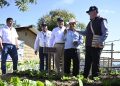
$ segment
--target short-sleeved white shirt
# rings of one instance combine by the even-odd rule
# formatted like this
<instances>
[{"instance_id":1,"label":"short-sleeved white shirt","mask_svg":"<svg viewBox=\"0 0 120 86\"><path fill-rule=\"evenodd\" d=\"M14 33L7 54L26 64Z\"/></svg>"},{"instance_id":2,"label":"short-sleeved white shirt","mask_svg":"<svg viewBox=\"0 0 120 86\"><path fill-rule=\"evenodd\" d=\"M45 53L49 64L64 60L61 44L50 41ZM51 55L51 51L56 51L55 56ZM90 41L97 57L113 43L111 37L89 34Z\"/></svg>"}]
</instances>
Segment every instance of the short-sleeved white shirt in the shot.
<instances>
[{"instance_id":1,"label":"short-sleeved white shirt","mask_svg":"<svg viewBox=\"0 0 120 86\"><path fill-rule=\"evenodd\" d=\"M2 39L2 43L5 43L12 44L16 45L16 40L14 39L18 38L18 35L15 28L13 27L12 26L10 30L10 27L6 26L4 26L4 27L0 29L0 36Z\"/></svg>"}]
</instances>

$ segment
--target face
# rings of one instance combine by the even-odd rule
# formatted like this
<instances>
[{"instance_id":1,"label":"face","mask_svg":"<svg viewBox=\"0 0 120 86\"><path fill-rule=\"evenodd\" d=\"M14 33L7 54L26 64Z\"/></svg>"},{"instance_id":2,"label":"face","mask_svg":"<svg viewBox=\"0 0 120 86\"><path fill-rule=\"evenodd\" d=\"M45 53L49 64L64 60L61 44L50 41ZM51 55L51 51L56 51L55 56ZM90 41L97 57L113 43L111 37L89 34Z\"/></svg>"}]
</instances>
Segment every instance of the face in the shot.
<instances>
[{"instance_id":1,"label":"face","mask_svg":"<svg viewBox=\"0 0 120 86\"><path fill-rule=\"evenodd\" d=\"M62 21L58 21L57 23L59 27L63 27L64 26L64 22Z\"/></svg>"},{"instance_id":2,"label":"face","mask_svg":"<svg viewBox=\"0 0 120 86\"><path fill-rule=\"evenodd\" d=\"M90 15L90 19L92 19L96 17L97 15L96 9L95 11L92 11L88 13Z\"/></svg>"},{"instance_id":3,"label":"face","mask_svg":"<svg viewBox=\"0 0 120 86\"><path fill-rule=\"evenodd\" d=\"M76 25L76 22L71 22L73 23L69 23L70 27L70 28L74 29Z\"/></svg>"},{"instance_id":4,"label":"face","mask_svg":"<svg viewBox=\"0 0 120 86\"><path fill-rule=\"evenodd\" d=\"M42 26L41 29L42 27L42 31L46 32L47 30L47 26Z\"/></svg>"},{"instance_id":5,"label":"face","mask_svg":"<svg viewBox=\"0 0 120 86\"><path fill-rule=\"evenodd\" d=\"M13 25L13 20L10 20L6 22L7 24L7 26L12 27Z\"/></svg>"}]
</instances>

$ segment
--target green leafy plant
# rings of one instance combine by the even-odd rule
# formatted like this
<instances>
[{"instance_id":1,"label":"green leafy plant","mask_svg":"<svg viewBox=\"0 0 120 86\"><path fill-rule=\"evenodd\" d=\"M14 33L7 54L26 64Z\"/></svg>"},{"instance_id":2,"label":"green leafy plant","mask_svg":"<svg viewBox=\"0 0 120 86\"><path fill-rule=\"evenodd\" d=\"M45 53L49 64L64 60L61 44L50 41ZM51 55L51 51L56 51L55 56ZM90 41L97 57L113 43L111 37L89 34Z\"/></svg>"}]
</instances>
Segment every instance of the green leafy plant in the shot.
<instances>
[{"instance_id":1,"label":"green leafy plant","mask_svg":"<svg viewBox=\"0 0 120 86\"><path fill-rule=\"evenodd\" d=\"M54 83L50 82L52 81L46 80L45 81L45 85L48 86L55 86Z\"/></svg>"},{"instance_id":2,"label":"green leafy plant","mask_svg":"<svg viewBox=\"0 0 120 86\"><path fill-rule=\"evenodd\" d=\"M120 75L119 71L117 70L113 70L115 71L111 71L110 74L110 75L117 76L115 75Z\"/></svg>"},{"instance_id":3,"label":"green leafy plant","mask_svg":"<svg viewBox=\"0 0 120 86\"><path fill-rule=\"evenodd\" d=\"M103 86L111 86L111 84L110 80L103 80L102 82Z\"/></svg>"},{"instance_id":4,"label":"green leafy plant","mask_svg":"<svg viewBox=\"0 0 120 86\"><path fill-rule=\"evenodd\" d=\"M65 76L61 77L61 80L63 80L67 81L71 79L72 78L68 76Z\"/></svg>"},{"instance_id":5,"label":"green leafy plant","mask_svg":"<svg viewBox=\"0 0 120 86\"><path fill-rule=\"evenodd\" d=\"M82 75L77 75L77 78L83 80L84 78L84 76Z\"/></svg>"},{"instance_id":6,"label":"green leafy plant","mask_svg":"<svg viewBox=\"0 0 120 86\"><path fill-rule=\"evenodd\" d=\"M11 77L10 82L12 85L17 86L21 86L21 81L19 77Z\"/></svg>"},{"instance_id":7,"label":"green leafy plant","mask_svg":"<svg viewBox=\"0 0 120 86\"><path fill-rule=\"evenodd\" d=\"M78 79L79 83L79 86L83 86L83 83L81 79Z\"/></svg>"},{"instance_id":8,"label":"green leafy plant","mask_svg":"<svg viewBox=\"0 0 120 86\"><path fill-rule=\"evenodd\" d=\"M101 79L98 77L94 77L92 78L96 81L99 81Z\"/></svg>"},{"instance_id":9,"label":"green leafy plant","mask_svg":"<svg viewBox=\"0 0 120 86\"><path fill-rule=\"evenodd\" d=\"M0 78L0 86L6 86L8 85L5 85L5 81L4 83Z\"/></svg>"},{"instance_id":10,"label":"green leafy plant","mask_svg":"<svg viewBox=\"0 0 120 86\"><path fill-rule=\"evenodd\" d=\"M25 86L29 86L29 80L28 79L24 79L22 82L22 85Z\"/></svg>"},{"instance_id":11,"label":"green leafy plant","mask_svg":"<svg viewBox=\"0 0 120 86\"><path fill-rule=\"evenodd\" d=\"M111 81L111 86L120 86L120 79L118 78L114 79Z\"/></svg>"},{"instance_id":12,"label":"green leafy plant","mask_svg":"<svg viewBox=\"0 0 120 86\"><path fill-rule=\"evenodd\" d=\"M40 81L36 81L36 86L44 86L44 83Z\"/></svg>"},{"instance_id":13,"label":"green leafy plant","mask_svg":"<svg viewBox=\"0 0 120 86\"><path fill-rule=\"evenodd\" d=\"M36 82L28 79L24 79L22 82L22 86L36 86Z\"/></svg>"}]
</instances>

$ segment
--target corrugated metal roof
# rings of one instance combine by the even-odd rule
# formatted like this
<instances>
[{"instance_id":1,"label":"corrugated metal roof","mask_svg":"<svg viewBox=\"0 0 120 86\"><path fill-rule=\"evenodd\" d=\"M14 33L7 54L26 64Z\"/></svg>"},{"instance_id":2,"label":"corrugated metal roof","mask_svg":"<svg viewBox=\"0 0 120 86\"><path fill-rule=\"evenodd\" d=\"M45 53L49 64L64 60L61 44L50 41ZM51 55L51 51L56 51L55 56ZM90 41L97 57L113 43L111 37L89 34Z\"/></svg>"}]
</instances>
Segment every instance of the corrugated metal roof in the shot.
<instances>
[{"instance_id":1,"label":"corrugated metal roof","mask_svg":"<svg viewBox=\"0 0 120 86\"><path fill-rule=\"evenodd\" d=\"M16 28L16 30L19 30L28 29L34 33L37 34L39 31L36 29L37 28L31 25L28 26L20 27Z\"/></svg>"}]
</instances>

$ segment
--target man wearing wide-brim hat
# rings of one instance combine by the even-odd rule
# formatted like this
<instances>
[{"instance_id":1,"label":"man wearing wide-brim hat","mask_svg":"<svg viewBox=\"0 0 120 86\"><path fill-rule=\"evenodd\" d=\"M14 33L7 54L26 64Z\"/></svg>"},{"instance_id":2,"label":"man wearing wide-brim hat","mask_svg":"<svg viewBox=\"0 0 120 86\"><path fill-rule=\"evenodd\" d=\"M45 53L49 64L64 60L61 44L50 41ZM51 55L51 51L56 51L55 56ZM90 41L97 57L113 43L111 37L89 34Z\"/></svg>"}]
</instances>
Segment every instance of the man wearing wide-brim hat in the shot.
<instances>
[{"instance_id":1,"label":"man wearing wide-brim hat","mask_svg":"<svg viewBox=\"0 0 120 86\"><path fill-rule=\"evenodd\" d=\"M69 21L69 27L64 34L65 45L64 50L64 73L70 75L70 72L71 68L70 70L71 66L71 60L73 60L73 67L72 74L73 76L77 76L79 73L79 69L80 65L79 67L80 63L80 51L78 46L82 43L82 37L76 30L76 20L73 18L72 17Z\"/></svg>"}]
</instances>

